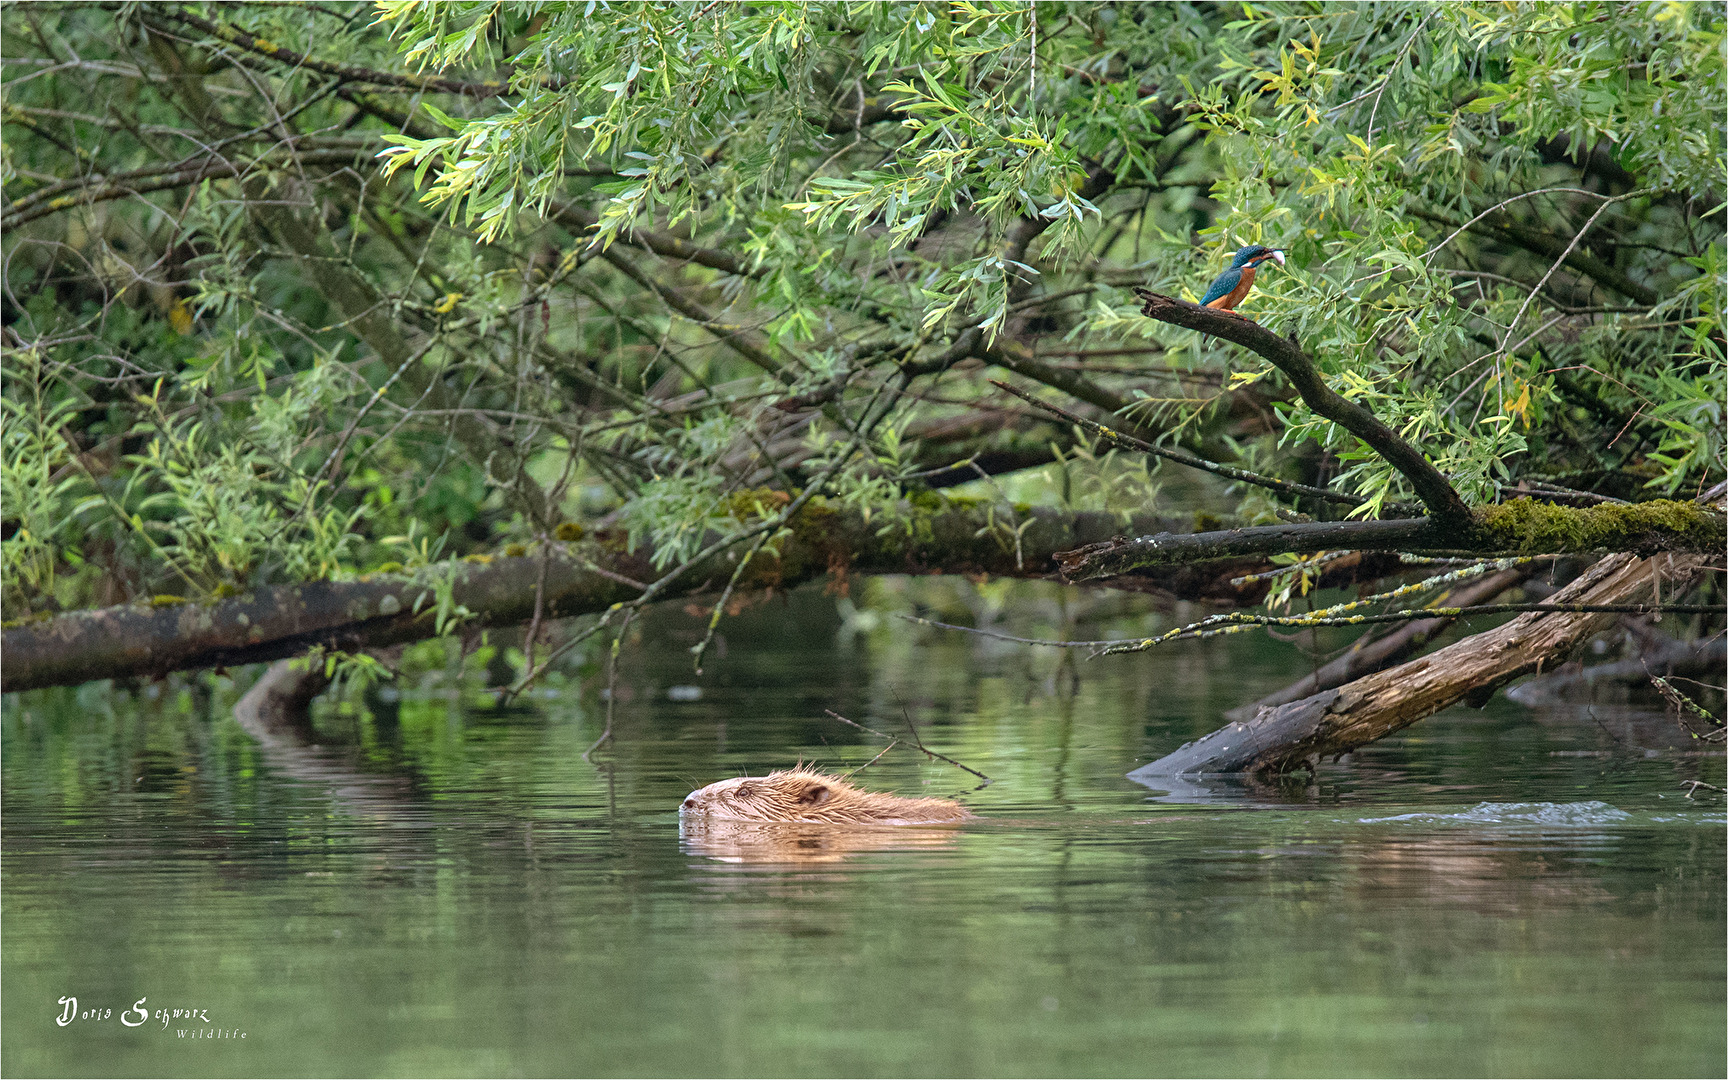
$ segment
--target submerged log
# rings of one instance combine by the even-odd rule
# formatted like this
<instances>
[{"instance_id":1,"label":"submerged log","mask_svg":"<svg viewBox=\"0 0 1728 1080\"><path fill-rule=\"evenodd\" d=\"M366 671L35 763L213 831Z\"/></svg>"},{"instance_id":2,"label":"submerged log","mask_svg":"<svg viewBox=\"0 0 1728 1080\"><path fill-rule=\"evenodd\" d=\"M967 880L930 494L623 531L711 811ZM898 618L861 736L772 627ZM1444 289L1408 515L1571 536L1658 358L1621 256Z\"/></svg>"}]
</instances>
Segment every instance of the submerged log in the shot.
<instances>
[{"instance_id":1,"label":"submerged log","mask_svg":"<svg viewBox=\"0 0 1728 1080\"><path fill-rule=\"evenodd\" d=\"M1612 614L1526 613L1499 627L1459 641L1429 655L1262 713L1253 721L1233 723L1130 773L1128 777L1155 787L1157 776L1202 773L1278 773L1316 765L1321 757L1342 755L1463 700L1485 701L1488 694L1515 677L1554 665L1615 618ZM1553 597L1552 603L1617 604L1638 602L1654 594L1673 595L1691 585L1714 560L1702 555L1663 555L1646 558L1620 553L1605 558Z\"/></svg>"},{"instance_id":2,"label":"submerged log","mask_svg":"<svg viewBox=\"0 0 1728 1080\"><path fill-rule=\"evenodd\" d=\"M320 662L281 660L271 665L235 705L233 715L241 727L263 745L270 748L302 746L314 742L310 704L331 684Z\"/></svg>"},{"instance_id":3,"label":"submerged log","mask_svg":"<svg viewBox=\"0 0 1728 1080\"><path fill-rule=\"evenodd\" d=\"M294 782L322 791L348 812L363 818L400 823L403 814L418 807L407 778L370 774L359 768L351 753L320 746L312 724L311 703L332 683L315 657L311 662L284 659L272 664L235 705L233 715L239 726L259 744L262 758L271 770Z\"/></svg>"}]
</instances>

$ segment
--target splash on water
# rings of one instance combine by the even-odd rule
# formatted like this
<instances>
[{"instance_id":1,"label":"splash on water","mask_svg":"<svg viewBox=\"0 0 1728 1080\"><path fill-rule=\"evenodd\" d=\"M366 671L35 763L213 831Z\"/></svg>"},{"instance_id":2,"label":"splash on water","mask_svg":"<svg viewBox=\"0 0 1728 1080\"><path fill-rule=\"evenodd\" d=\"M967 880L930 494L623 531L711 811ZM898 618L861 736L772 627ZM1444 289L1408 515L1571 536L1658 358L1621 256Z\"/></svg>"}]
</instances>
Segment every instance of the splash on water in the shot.
<instances>
[{"instance_id":1,"label":"splash on water","mask_svg":"<svg viewBox=\"0 0 1728 1080\"><path fill-rule=\"evenodd\" d=\"M1601 801L1588 801L1576 803L1505 803L1483 802L1467 810L1454 813L1419 812L1388 817L1359 819L1363 823L1411 822L1422 823L1456 823L1510 825L1530 825L1568 827L1587 827L1614 824L1630 820L1630 814Z\"/></svg>"}]
</instances>

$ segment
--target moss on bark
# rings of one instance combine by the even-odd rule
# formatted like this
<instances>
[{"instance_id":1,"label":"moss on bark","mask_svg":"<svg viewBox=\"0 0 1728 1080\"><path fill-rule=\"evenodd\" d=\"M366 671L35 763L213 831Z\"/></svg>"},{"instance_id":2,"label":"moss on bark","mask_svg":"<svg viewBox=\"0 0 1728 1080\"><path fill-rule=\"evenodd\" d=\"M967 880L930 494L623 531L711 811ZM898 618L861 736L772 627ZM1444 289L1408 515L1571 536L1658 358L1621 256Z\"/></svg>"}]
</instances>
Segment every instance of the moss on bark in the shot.
<instances>
[{"instance_id":1,"label":"moss on bark","mask_svg":"<svg viewBox=\"0 0 1728 1080\"><path fill-rule=\"evenodd\" d=\"M1520 498L1509 502L1481 508L1477 513L1478 547L1487 550L1529 555L1623 550L1646 555L1658 551L1720 552L1728 541L1728 520L1720 513L1693 503L1659 499L1630 505L1606 504L1585 508L1566 507Z\"/></svg>"}]
</instances>

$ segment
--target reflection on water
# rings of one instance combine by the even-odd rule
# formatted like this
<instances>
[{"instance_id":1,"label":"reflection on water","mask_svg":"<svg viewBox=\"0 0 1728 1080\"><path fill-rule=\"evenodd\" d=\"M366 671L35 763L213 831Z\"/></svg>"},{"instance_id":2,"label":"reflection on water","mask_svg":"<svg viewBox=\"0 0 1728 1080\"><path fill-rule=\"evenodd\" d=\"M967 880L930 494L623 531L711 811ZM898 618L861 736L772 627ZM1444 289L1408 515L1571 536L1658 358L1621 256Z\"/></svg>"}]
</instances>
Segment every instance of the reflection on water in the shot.
<instances>
[{"instance_id":1,"label":"reflection on water","mask_svg":"<svg viewBox=\"0 0 1728 1080\"><path fill-rule=\"evenodd\" d=\"M955 846L957 827L911 826L833 825L806 823L767 823L688 817L681 819L679 829L682 846L685 852L729 863L801 863L834 862L862 852L912 851Z\"/></svg>"},{"instance_id":2,"label":"reflection on water","mask_svg":"<svg viewBox=\"0 0 1728 1080\"><path fill-rule=\"evenodd\" d=\"M232 694L72 692L6 700L0 732L0 833L4 858L0 1070L8 1075L1517 1074L1720 1075L1724 1053L1724 819L1720 801L1686 798L1685 780L1722 784L1722 759L1622 746L1626 731L1553 709L1540 719L1507 702L1435 718L1323 770L1319 785L1257 785L1221 778L1162 778L1154 791L1123 775L1211 727L1223 709L1292 678L1292 659L1243 635L1081 668L1079 694L1051 695L1053 659L975 642L886 634L846 649L825 600L808 599L728 624L730 654L692 695L684 630L662 618L623 666L615 747L584 762L601 722L574 697L507 711L435 691L407 694L387 717L321 716L318 731L252 737L231 719ZM838 770L863 765L881 745L823 717L824 707L899 732L904 701L928 744L997 778L990 787L896 749L860 776L874 789L964 798L979 819L957 827L845 829L677 819L682 795L712 780L808 761ZM197 1024L153 1017L176 1007L202 1010ZM153 1019L134 1028L119 1020L142 999ZM96 1018L59 1022L71 997Z\"/></svg>"}]
</instances>

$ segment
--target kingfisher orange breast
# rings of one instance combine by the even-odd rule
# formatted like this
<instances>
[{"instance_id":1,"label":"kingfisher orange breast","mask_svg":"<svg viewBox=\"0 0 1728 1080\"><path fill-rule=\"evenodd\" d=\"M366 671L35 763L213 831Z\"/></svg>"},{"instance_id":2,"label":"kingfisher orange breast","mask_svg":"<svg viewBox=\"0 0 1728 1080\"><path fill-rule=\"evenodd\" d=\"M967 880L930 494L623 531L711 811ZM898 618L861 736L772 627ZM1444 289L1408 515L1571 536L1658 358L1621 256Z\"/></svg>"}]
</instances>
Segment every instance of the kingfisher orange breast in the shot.
<instances>
[{"instance_id":1,"label":"kingfisher orange breast","mask_svg":"<svg viewBox=\"0 0 1728 1080\"><path fill-rule=\"evenodd\" d=\"M1240 269L1240 278L1236 285L1229 293L1215 301L1210 306L1217 309L1232 310L1246 297L1250 290L1256 273L1256 268L1253 264Z\"/></svg>"}]
</instances>

